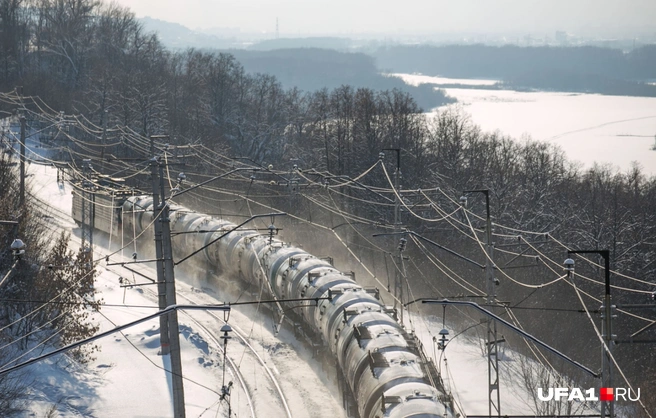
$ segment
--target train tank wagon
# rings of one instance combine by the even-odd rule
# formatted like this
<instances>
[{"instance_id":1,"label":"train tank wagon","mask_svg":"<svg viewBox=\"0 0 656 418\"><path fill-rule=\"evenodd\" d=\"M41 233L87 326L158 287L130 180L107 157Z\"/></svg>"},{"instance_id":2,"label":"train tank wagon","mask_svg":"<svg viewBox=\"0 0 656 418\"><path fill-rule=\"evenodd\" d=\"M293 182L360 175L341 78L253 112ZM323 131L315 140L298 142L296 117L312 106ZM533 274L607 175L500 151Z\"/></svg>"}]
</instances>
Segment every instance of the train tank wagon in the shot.
<instances>
[{"instance_id":1,"label":"train tank wagon","mask_svg":"<svg viewBox=\"0 0 656 418\"><path fill-rule=\"evenodd\" d=\"M251 284L262 288L277 298L327 298L300 308L299 315L303 324L315 335L319 335L336 360L355 400L360 418L374 418L427 417L454 418L452 403L439 382L439 378L414 337L401 327L395 318L395 312L381 303L376 294L357 284L351 274L343 273L324 260L269 236L263 236L252 230L234 230L236 224L174 205L170 212L171 231L176 234L173 239L173 248L176 256L184 256L194 249L200 248L223 235L221 239L201 252L205 261L218 270L241 277ZM138 234L151 225L153 218L152 198L148 196L133 196L125 198L122 208L125 219L125 228L132 229Z\"/></svg>"},{"instance_id":2,"label":"train tank wagon","mask_svg":"<svg viewBox=\"0 0 656 418\"><path fill-rule=\"evenodd\" d=\"M91 217L90 215L91 228L100 230L111 235L116 235L121 233L124 228L123 222L124 214L124 204L129 196L134 195L134 191L126 188L116 189L100 186L94 182L90 182L83 188L83 182L72 182L72 217L77 224L81 226L82 220L83 201L89 200L93 203Z\"/></svg>"}]
</instances>

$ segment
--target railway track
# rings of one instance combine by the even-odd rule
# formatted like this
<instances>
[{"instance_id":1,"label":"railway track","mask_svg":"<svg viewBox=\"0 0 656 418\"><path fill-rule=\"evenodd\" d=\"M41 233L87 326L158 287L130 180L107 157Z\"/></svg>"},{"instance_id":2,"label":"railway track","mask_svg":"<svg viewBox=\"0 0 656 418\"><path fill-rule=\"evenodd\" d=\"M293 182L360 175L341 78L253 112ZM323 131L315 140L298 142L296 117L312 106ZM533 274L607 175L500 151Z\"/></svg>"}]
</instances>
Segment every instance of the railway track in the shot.
<instances>
[{"instance_id":1,"label":"railway track","mask_svg":"<svg viewBox=\"0 0 656 418\"><path fill-rule=\"evenodd\" d=\"M267 378L270 382L279 401L279 411L270 410L275 406L268 403L265 405L266 409L261 415L270 414L273 416L284 416L291 418L293 415L276 374L259 353L257 349L251 345L245 332L240 329L236 324L230 324L233 330L232 336L237 338L246 351L264 371ZM202 330L207 338L213 342L215 347L223 354L223 344L215 335L219 332L220 326L228 322L211 311L196 311L192 314L188 312L182 312L191 321L196 324L198 328ZM249 386L241 370L245 366L236 364L234 360L228 354L226 360L237 377L245 392L249 398L249 405L251 405L251 413L253 417L257 416L255 411L256 403L252 402L251 390L246 390ZM191 304L196 305L203 305L205 303L189 296L187 293L177 291L177 297L182 298ZM199 319L194 317L194 315L203 315L209 318L210 323L218 324L215 329L203 324ZM156 300L156 293L148 289L146 291ZM132 267L123 267L129 270L137 270ZM253 370L253 374L258 374L259 370ZM142 268L140 274L145 275Z\"/></svg>"},{"instance_id":2,"label":"railway track","mask_svg":"<svg viewBox=\"0 0 656 418\"><path fill-rule=\"evenodd\" d=\"M253 392L239 366L229 354L225 358L231 372L236 379L245 397L252 418L268 414L275 416L284 416L291 418L293 415L281 386L273 371L262 357L250 343L244 333L238 326L231 324L233 331L233 337L237 338L248 354L253 359L253 363L258 363L270 383L269 391L275 393L279 401L278 410L272 410L273 405L268 403L262 406L262 411L258 414L256 409L257 405L253 398ZM70 227L74 222L71 216L66 212L56 207L49 205L46 201L33 194L29 194L34 201L36 209L51 225L46 225L47 228L54 230L53 226L61 228ZM218 350L223 358L223 343L215 336L219 331L219 326L214 329L206 325L189 313L183 311L186 317L200 329L206 338L212 342L212 347ZM132 267L123 266L144 277L148 277L153 274L147 268L131 266ZM210 322L222 325L227 322L212 312L207 311L202 314L210 318ZM186 300L191 304L202 304L181 292L176 295ZM156 293L149 289L145 289L144 293L148 293L155 302L157 298ZM117 269L108 266L102 267L121 276ZM72 234L70 239L80 244L80 238ZM106 257L96 249L95 253L96 257ZM253 374L258 374L256 369Z\"/></svg>"},{"instance_id":3,"label":"railway track","mask_svg":"<svg viewBox=\"0 0 656 418\"><path fill-rule=\"evenodd\" d=\"M233 374L239 382L239 384L247 400L248 407L250 411L250 416L254 418L257 417L255 409L255 405L248 386L244 377L238 366L232 358L228 356L225 356L226 361L230 368ZM224 350L220 342L208 328L201 324L202 323L188 313L183 311L189 320L193 322L205 332L207 338L213 342L216 348L220 351L223 356Z\"/></svg>"},{"instance_id":4,"label":"railway track","mask_svg":"<svg viewBox=\"0 0 656 418\"><path fill-rule=\"evenodd\" d=\"M201 321L195 318L190 312L182 311L186 318L195 324L197 328L203 333L205 338L213 343L212 347L218 350L222 361L225 357L226 362L229 367L227 371L231 371L232 375L237 379L240 388L246 399L251 418L256 418L258 415L255 408L255 403L253 399L252 392L239 366L231 356L227 355L224 357L224 351L222 343L215 335L218 331L218 328L214 330L207 326L203 325ZM178 292L177 297L186 299L191 304L197 305L201 304ZM157 294L148 288L143 291L152 297L153 302L157 300ZM223 324L225 322L216 315L209 315L217 319L219 324ZM119 274L114 268L104 267L108 270ZM144 276L148 276L143 270L138 273ZM133 270L131 267L127 269ZM233 325L233 332L235 327ZM210 312L205 313L210 314Z\"/></svg>"},{"instance_id":5,"label":"railway track","mask_svg":"<svg viewBox=\"0 0 656 418\"><path fill-rule=\"evenodd\" d=\"M269 409L267 412L273 416L284 416L292 418L292 413L286 398L278 380L274 373L257 351L249 342L243 331L237 326L232 323L233 335L238 338L242 345L246 347L251 356L253 356L265 371L272 385L275 387L277 395L280 401L280 408L282 413L276 413ZM215 336L213 332L205 326L197 319L190 314L185 312L185 315L202 329L206 331L209 338L222 350L221 344ZM203 312L213 320L221 324L228 323L214 313L209 311ZM177 296L183 298L192 304L201 304L191 298L179 292ZM240 368L233 363L233 369L239 372ZM274 406L267 403L266 407L270 408Z\"/></svg>"}]
</instances>

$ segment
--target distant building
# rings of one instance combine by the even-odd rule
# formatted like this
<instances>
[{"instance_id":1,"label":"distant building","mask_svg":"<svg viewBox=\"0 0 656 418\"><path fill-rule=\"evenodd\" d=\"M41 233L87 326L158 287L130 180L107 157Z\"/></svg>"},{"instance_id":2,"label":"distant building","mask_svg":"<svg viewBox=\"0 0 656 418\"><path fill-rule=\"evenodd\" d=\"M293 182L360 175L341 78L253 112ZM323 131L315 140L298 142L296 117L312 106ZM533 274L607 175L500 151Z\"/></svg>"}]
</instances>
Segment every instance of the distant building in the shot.
<instances>
[{"instance_id":1,"label":"distant building","mask_svg":"<svg viewBox=\"0 0 656 418\"><path fill-rule=\"evenodd\" d=\"M556 31L555 34L555 40L557 44L562 45L568 45L570 36L567 32L563 31Z\"/></svg>"}]
</instances>

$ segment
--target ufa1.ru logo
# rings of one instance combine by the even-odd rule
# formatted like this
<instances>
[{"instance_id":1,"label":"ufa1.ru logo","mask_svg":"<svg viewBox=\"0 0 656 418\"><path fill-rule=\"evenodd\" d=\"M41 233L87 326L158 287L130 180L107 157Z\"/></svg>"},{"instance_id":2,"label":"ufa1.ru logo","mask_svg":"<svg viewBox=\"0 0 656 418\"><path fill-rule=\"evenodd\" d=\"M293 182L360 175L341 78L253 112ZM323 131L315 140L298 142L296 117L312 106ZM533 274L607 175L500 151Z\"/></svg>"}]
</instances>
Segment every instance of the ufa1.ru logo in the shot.
<instances>
[{"instance_id":1,"label":"ufa1.ru logo","mask_svg":"<svg viewBox=\"0 0 656 418\"><path fill-rule=\"evenodd\" d=\"M640 389L635 390L624 388L600 388L599 392L599 396L596 396L595 389L591 388L584 391L579 388L548 388L546 392L542 388L538 388L538 398L542 401L549 401L553 400L558 401L562 400L573 401L604 401L606 402L624 400L622 401L638 401L640 398Z\"/></svg>"}]
</instances>

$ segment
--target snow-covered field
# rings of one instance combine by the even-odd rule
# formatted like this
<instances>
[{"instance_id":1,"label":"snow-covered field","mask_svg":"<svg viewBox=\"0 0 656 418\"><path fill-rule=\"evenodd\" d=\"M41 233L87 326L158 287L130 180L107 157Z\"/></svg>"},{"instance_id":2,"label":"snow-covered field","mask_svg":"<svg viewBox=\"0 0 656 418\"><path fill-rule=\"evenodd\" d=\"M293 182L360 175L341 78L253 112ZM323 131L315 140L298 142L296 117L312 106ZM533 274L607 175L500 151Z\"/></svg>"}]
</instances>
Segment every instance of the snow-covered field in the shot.
<instances>
[{"instance_id":1,"label":"snow-covered field","mask_svg":"<svg viewBox=\"0 0 656 418\"><path fill-rule=\"evenodd\" d=\"M617 96L555 92L520 92L508 90L491 90L471 88L444 88L447 94L457 99L459 104L484 131L499 131L503 134L519 139L528 137L534 140L546 141L560 146L571 160L580 162L587 169L594 164L609 164L624 172L630 169L633 162L637 162L647 174L656 175L656 151L651 149L656 143L656 98ZM415 85L420 83L486 85L495 84L489 80L461 80L410 74L395 74L408 84Z\"/></svg>"},{"instance_id":2,"label":"snow-covered field","mask_svg":"<svg viewBox=\"0 0 656 418\"><path fill-rule=\"evenodd\" d=\"M460 85L481 86L491 86L497 83L499 80L475 79L461 79L440 77L430 76L419 74L390 73L389 76L392 76L402 78L405 83L410 85L417 86L421 84L451 85L460 84Z\"/></svg>"}]
</instances>

